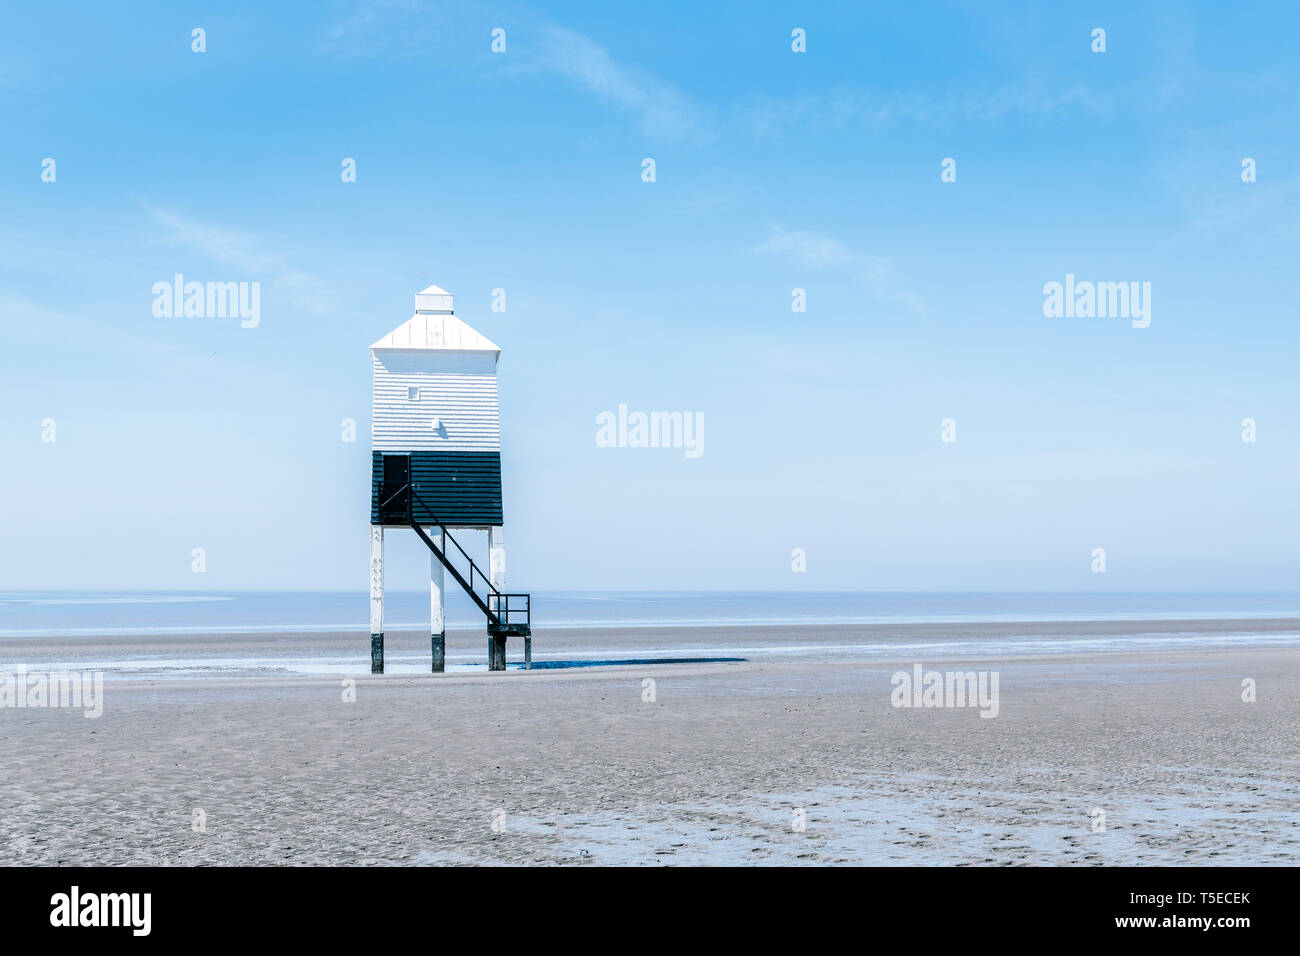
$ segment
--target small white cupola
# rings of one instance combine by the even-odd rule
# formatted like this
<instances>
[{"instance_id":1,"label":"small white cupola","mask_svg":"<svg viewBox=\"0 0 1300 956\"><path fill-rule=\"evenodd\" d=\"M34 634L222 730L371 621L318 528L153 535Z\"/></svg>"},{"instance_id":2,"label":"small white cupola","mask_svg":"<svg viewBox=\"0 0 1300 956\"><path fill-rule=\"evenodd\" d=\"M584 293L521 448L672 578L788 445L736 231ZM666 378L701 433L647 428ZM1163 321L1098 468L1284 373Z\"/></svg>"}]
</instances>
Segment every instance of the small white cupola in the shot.
<instances>
[{"instance_id":1,"label":"small white cupola","mask_svg":"<svg viewBox=\"0 0 1300 956\"><path fill-rule=\"evenodd\" d=\"M415 313L410 319L371 345L371 350L431 350L457 352L492 353L493 364L500 353L499 347L454 315L453 295L435 284L430 286L415 294Z\"/></svg>"},{"instance_id":2,"label":"small white cupola","mask_svg":"<svg viewBox=\"0 0 1300 956\"><path fill-rule=\"evenodd\" d=\"M431 285L415 295L415 310L417 314L454 314L453 295L436 285Z\"/></svg>"}]
</instances>

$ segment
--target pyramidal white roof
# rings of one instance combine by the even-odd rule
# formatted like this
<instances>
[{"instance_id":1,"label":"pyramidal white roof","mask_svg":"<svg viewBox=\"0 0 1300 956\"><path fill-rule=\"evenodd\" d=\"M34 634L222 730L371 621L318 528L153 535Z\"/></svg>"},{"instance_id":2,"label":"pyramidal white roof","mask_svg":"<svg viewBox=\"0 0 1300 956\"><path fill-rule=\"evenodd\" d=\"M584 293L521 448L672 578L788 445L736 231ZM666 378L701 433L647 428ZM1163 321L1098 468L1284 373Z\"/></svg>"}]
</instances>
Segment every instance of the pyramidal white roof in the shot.
<instances>
[{"instance_id":1,"label":"pyramidal white roof","mask_svg":"<svg viewBox=\"0 0 1300 956\"><path fill-rule=\"evenodd\" d=\"M453 296L436 285L431 285L415 295L416 313L403 324L371 345L370 349L403 349L426 350L477 351L500 353L499 347L454 315Z\"/></svg>"}]
</instances>

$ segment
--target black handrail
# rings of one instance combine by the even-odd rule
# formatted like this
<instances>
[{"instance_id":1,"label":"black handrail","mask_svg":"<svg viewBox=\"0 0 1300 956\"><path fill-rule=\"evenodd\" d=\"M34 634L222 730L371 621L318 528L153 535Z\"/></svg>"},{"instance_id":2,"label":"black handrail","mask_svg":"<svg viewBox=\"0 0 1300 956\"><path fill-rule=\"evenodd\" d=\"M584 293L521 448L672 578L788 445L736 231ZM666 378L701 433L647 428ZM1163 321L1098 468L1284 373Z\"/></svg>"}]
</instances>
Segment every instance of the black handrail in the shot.
<instances>
[{"instance_id":1,"label":"black handrail","mask_svg":"<svg viewBox=\"0 0 1300 956\"><path fill-rule=\"evenodd\" d=\"M425 511L433 519L432 524L440 528L445 538L453 544L470 565L470 575L471 591L475 572L487 582L490 595L500 594L491 583L490 577L486 577L473 560L449 532L444 522L435 515L427 502L416 493L413 484L410 488L412 500L419 499ZM408 515L408 520L414 523L413 513Z\"/></svg>"},{"instance_id":2,"label":"black handrail","mask_svg":"<svg viewBox=\"0 0 1300 956\"><path fill-rule=\"evenodd\" d=\"M406 516L409 524L456 580L467 592L487 618L490 626L498 628L509 624L512 611L523 614L525 626L531 628L531 602L529 594L500 592L492 585L490 576L486 576L428 505L416 492L413 484L408 482L381 505L380 509L409 489L410 494ZM439 528L445 541L450 541L469 564L470 576L468 581L437 546L415 519L411 502L418 498L425 511L432 520L430 524ZM474 586L475 573L487 584L487 600L479 596ZM512 607L510 601L511 597L523 599L523 608Z\"/></svg>"},{"instance_id":3,"label":"black handrail","mask_svg":"<svg viewBox=\"0 0 1300 956\"><path fill-rule=\"evenodd\" d=\"M499 616L494 613L438 547L417 522L411 520L410 525L446 568L467 592L487 617L490 626L499 627L502 623ZM444 525L439 525L445 538L449 536ZM493 589L492 594L498 593Z\"/></svg>"}]
</instances>

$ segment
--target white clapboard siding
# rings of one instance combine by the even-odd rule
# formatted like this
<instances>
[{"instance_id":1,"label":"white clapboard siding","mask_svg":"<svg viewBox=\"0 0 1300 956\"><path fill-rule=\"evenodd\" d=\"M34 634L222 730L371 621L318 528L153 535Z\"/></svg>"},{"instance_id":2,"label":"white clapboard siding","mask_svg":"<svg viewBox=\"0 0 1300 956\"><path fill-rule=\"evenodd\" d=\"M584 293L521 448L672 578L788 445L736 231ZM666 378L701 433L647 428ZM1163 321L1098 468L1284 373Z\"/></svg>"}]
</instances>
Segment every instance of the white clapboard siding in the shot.
<instances>
[{"instance_id":1,"label":"white clapboard siding","mask_svg":"<svg viewBox=\"0 0 1300 956\"><path fill-rule=\"evenodd\" d=\"M425 353L414 357L410 352L375 349L373 355L372 448L381 451L500 451L499 402L494 355L482 353ZM419 401L409 401L409 388L420 387ZM431 427L435 417L441 422L441 431Z\"/></svg>"},{"instance_id":2,"label":"white clapboard siding","mask_svg":"<svg viewBox=\"0 0 1300 956\"><path fill-rule=\"evenodd\" d=\"M434 284L416 294L416 312L410 319L371 345L373 373L372 418L372 448L379 451L500 452L499 408L496 369L500 349L490 340L455 316L453 296ZM420 388L418 401L408 399L410 387ZM441 428L431 427L436 418Z\"/></svg>"}]
</instances>

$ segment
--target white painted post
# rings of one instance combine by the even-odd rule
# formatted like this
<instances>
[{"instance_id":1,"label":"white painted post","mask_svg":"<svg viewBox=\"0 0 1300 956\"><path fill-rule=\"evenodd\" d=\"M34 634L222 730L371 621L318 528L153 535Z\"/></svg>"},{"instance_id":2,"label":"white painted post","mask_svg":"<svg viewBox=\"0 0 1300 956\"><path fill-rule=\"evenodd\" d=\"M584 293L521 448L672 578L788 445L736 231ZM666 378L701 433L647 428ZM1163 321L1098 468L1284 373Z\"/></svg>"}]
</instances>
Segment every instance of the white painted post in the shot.
<instances>
[{"instance_id":1,"label":"white painted post","mask_svg":"<svg viewBox=\"0 0 1300 956\"><path fill-rule=\"evenodd\" d=\"M505 585L505 552L503 527L489 527L489 548L490 554L489 569L491 584L497 591L504 591Z\"/></svg>"},{"instance_id":2,"label":"white painted post","mask_svg":"<svg viewBox=\"0 0 1300 956\"><path fill-rule=\"evenodd\" d=\"M383 565L384 535L383 526L371 524L370 533L370 619L371 641L371 673L382 674L384 670L384 573Z\"/></svg>"},{"instance_id":3,"label":"white painted post","mask_svg":"<svg viewBox=\"0 0 1300 956\"><path fill-rule=\"evenodd\" d=\"M492 587L499 592L504 591L505 559L503 528L493 526L488 528L489 538L489 578ZM489 634L488 646L489 650L489 668L505 670L505 636L495 639Z\"/></svg>"},{"instance_id":4,"label":"white painted post","mask_svg":"<svg viewBox=\"0 0 1300 956\"><path fill-rule=\"evenodd\" d=\"M505 556L504 531L502 527L491 526L489 530L489 573L492 586L499 592L504 593L506 588L505 577L506 558ZM525 669L531 669L532 659L532 641L531 634L525 634L524 639L524 655Z\"/></svg>"},{"instance_id":5,"label":"white painted post","mask_svg":"<svg viewBox=\"0 0 1300 956\"><path fill-rule=\"evenodd\" d=\"M432 672L445 672L445 620L444 597L444 568L438 557L430 552L430 588ZM445 553L445 543L443 533L440 527L429 527L427 531L434 544Z\"/></svg>"}]
</instances>

